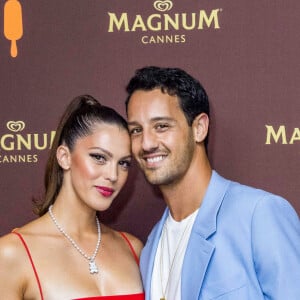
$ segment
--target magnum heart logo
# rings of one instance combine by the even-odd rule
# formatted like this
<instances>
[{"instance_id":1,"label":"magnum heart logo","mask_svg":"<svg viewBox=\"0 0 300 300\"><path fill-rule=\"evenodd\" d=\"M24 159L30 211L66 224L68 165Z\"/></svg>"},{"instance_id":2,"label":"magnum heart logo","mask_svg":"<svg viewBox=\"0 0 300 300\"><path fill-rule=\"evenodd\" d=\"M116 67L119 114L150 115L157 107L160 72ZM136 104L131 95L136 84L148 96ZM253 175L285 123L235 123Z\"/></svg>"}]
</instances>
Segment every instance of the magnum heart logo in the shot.
<instances>
[{"instance_id":1,"label":"magnum heart logo","mask_svg":"<svg viewBox=\"0 0 300 300\"><path fill-rule=\"evenodd\" d=\"M173 6L173 4L171 0L158 0L154 2L153 5L156 10L164 12L165 11L171 10Z\"/></svg>"},{"instance_id":2,"label":"magnum heart logo","mask_svg":"<svg viewBox=\"0 0 300 300\"><path fill-rule=\"evenodd\" d=\"M18 132L23 130L25 127L25 123L22 121L8 121L6 125L9 130L14 132Z\"/></svg>"}]
</instances>

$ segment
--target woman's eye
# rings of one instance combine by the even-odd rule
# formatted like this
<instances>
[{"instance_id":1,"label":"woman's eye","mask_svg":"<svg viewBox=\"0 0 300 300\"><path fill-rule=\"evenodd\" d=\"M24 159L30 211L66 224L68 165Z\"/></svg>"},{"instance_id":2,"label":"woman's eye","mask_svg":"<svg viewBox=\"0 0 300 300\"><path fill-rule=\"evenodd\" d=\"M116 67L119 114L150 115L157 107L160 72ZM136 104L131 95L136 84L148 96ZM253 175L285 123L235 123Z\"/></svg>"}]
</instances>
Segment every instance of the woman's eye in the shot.
<instances>
[{"instance_id":1,"label":"woman's eye","mask_svg":"<svg viewBox=\"0 0 300 300\"><path fill-rule=\"evenodd\" d=\"M107 160L106 159L103 155L99 154L90 154L91 157L98 162L103 163Z\"/></svg>"},{"instance_id":2,"label":"woman's eye","mask_svg":"<svg viewBox=\"0 0 300 300\"><path fill-rule=\"evenodd\" d=\"M127 160L123 160L125 161L120 161L119 164L122 168L127 169L131 166L131 161Z\"/></svg>"}]
</instances>

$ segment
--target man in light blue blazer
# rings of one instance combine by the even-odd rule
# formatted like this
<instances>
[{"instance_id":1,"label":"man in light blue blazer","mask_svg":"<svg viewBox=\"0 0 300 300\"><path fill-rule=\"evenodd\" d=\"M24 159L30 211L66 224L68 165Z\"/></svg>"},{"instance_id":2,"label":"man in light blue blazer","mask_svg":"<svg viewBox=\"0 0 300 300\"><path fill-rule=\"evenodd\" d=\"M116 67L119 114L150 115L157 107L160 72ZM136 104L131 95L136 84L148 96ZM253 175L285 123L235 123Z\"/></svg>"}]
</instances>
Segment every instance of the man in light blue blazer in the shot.
<instances>
[{"instance_id":1,"label":"man in light blue blazer","mask_svg":"<svg viewBox=\"0 0 300 300\"><path fill-rule=\"evenodd\" d=\"M199 82L183 70L176 68L146 67L138 70L127 86L128 95L126 105L133 154L148 181L159 186L167 206L162 218L154 227L142 252L140 266L147 300L163 299L174 300L212 300L300 300L300 226L299 217L288 201L278 196L234 182L225 179L211 168L207 155L207 144L209 124L209 106L207 94Z\"/></svg>"}]
</instances>

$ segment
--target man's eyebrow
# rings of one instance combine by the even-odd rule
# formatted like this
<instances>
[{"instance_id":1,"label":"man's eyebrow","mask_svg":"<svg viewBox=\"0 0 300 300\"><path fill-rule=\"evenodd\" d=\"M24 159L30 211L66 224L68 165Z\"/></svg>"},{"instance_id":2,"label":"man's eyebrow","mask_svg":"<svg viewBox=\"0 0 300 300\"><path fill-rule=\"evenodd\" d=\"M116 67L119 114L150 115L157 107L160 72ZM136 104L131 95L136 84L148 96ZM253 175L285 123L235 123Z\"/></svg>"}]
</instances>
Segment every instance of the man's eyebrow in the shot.
<instances>
[{"instance_id":1,"label":"man's eyebrow","mask_svg":"<svg viewBox=\"0 0 300 300\"><path fill-rule=\"evenodd\" d=\"M160 117L155 117L150 119L150 122L154 123L152 122L165 121L174 122L176 121L172 118L170 117L166 117L162 116ZM129 121L127 122L128 126L138 125L141 124L137 121Z\"/></svg>"},{"instance_id":2,"label":"man's eyebrow","mask_svg":"<svg viewBox=\"0 0 300 300\"><path fill-rule=\"evenodd\" d=\"M165 116L166 117L163 116L161 117L156 117L151 119L152 122L161 121L175 121L173 118Z\"/></svg>"},{"instance_id":3,"label":"man's eyebrow","mask_svg":"<svg viewBox=\"0 0 300 300\"><path fill-rule=\"evenodd\" d=\"M128 120L127 125L129 126L138 125L139 123L137 121L133 121L129 122Z\"/></svg>"}]
</instances>

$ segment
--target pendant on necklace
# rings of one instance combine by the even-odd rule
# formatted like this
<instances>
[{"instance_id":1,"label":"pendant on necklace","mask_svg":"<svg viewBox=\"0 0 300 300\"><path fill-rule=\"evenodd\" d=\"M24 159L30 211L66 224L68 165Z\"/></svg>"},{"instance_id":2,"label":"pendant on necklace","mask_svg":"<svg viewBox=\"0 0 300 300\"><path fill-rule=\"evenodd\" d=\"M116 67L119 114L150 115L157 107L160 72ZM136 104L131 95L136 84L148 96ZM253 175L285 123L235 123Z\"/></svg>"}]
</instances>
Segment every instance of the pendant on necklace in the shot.
<instances>
[{"instance_id":1,"label":"pendant on necklace","mask_svg":"<svg viewBox=\"0 0 300 300\"><path fill-rule=\"evenodd\" d=\"M90 274L93 274L98 273L98 268L94 260L90 260L92 261L89 261L89 266Z\"/></svg>"}]
</instances>

